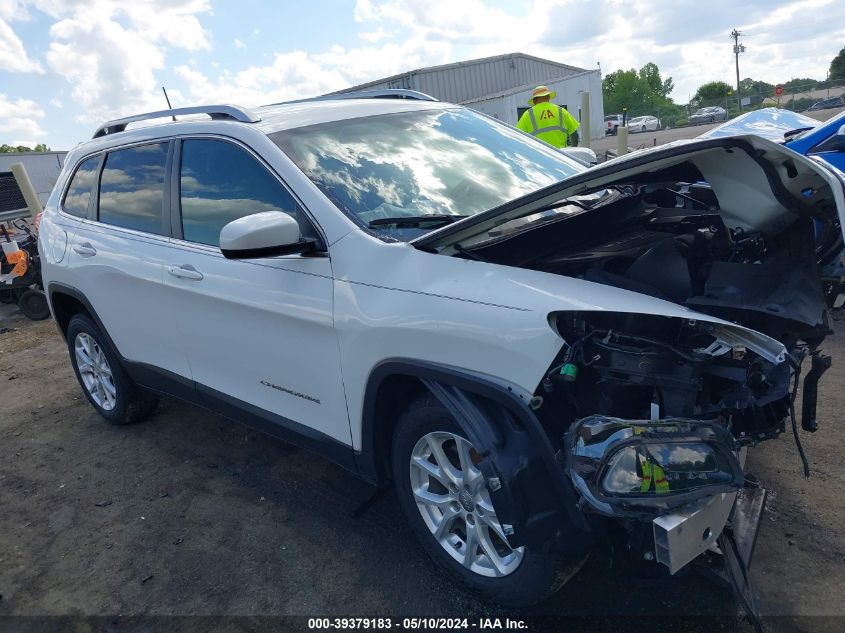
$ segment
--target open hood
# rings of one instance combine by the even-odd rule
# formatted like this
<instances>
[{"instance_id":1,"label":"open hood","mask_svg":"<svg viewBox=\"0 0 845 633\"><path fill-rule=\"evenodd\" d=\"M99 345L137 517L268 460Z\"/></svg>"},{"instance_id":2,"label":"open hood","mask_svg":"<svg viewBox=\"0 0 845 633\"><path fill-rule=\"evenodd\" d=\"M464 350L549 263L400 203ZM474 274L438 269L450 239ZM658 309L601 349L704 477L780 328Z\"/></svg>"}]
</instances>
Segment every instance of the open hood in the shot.
<instances>
[{"instance_id":1,"label":"open hood","mask_svg":"<svg viewBox=\"0 0 845 633\"><path fill-rule=\"evenodd\" d=\"M454 246L467 247L495 238L495 229L506 223L538 213L571 197L599 192L610 187L706 182L718 201L718 212L726 226L737 227L747 231L774 232L801 217L814 217L827 212L838 226L845 225L845 200L842 182L827 168L772 141L751 135L679 142L629 154L487 211L470 217L427 234L410 242L417 248L449 254L455 251ZM583 213L592 214L596 209L582 204Z\"/></svg>"}]
</instances>

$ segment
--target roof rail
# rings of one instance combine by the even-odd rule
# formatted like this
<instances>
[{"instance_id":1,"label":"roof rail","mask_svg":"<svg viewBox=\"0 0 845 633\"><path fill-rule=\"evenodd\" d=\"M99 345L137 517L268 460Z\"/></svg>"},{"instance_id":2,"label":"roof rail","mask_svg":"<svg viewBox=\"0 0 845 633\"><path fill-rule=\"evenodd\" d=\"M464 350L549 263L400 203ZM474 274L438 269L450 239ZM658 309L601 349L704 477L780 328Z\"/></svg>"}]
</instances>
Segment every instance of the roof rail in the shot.
<instances>
[{"instance_id":1,"label":"roof rail","mask_svg":"<svg viewBox=\"0 0 845 633\"><path fill-rule=\"evenodd\" d=\"M435 102L439 100L432 96L418 91L407 89L374 89L340 93L333 93L316 97L295 100L271 104L269 105L278 105L319 101L339 100L350 99L385 98L417 100Z\"/></svg>"},{"instance_id":2,"label":"roof rail","mask_svg":"<svg viewBox=\"0 0 845 633\"><path fill-rule=\"evenodd\" d=\"M407 99L427 101L440 101L434 97L421 92L409 89L373 89L339 93L334 93L315 98L315 100L349 99L368 98L388 98Z\"/></svg>"},{"instance_id":3,"label":"roof rail","mask_svg":"<svg viewBox=\"0 0 845 633\"><path fill-rule=\"evenodd\" d=\"M124 132L128 124L146 120L168 117L174 117L178 115L207 114L214 120L228 120L249 123L258 123L261 119L247 109L236 105L208 105L206 106L197 106L165 110L146 113L109 121L98 127L93 136L95 138L119 132Z\"/></svg>"}]
</instances>

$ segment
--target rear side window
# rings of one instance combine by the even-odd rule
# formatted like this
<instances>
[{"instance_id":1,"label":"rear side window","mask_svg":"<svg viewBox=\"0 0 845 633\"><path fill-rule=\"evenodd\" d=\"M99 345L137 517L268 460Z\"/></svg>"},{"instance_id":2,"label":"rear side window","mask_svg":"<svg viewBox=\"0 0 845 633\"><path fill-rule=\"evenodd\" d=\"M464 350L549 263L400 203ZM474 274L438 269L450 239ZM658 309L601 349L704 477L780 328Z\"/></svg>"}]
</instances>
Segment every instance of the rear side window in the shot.
<instances>
[{"instance_id":1,"label":"rear side window","mask_svg":"<svg viewBox=\"0 0 845 633\"><path fill-rule=\"evenodd\" d=\"M85 160L80 164L72 178L64 198L62 210L71 215L82 218L86 217L90 199L100 160L99 155Z\"/></svg>"},{"instance_id":2,"label":"rear side window","mask_svg":"<svg viewBox=\"0 0 845 633\"><path fill-rule=\"evenodd\" d=\"M157 234L163 234L162 221L164 198L164 189L168 144L162 143L129 148L108 153L100 182L99 205L99 222L112 225Z\"/></svg>"},{"instance_id":3,"label":"rear side window","mask_svg":"<svg viewBox=\"0 0 845 633\"><path fill-rule=\"evenodd\" d=\"M218 247L220 231L229 222L248 215L271 211L288 213L298 220L297 204L294 198L274 176L247 151L229 142L211 139L186 139L182 145L180 183L180 195L183 236L185 240Z\"/></svg>"}]
</instances>

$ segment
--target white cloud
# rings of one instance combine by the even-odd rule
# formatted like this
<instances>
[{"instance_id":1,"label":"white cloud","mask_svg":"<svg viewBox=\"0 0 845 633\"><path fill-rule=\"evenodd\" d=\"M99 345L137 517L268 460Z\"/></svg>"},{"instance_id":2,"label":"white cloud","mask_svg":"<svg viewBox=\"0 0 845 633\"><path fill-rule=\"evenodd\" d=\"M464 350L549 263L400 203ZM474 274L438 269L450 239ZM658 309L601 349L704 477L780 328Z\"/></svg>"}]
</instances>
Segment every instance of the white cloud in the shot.
<instances>
[{"instance_id":1,"label":"white cloud","mask_svg":"<svg viewBox=\"0 0 845 633\"><path fill-rule=\"evenodd\" d=\"M376 43L382 40L391 38L394 36L393 32L386 31L381 27L374 31L363 32L358 35L364 40L372 43Z\"/></svg>"},{"instance_id":2,"label":"white cloud","mask_svg":"<svg viewBox=\"0 0 845 633\"><path fill-rule=\"evenodd\" d=\"M31 72L41 74L44 72L42 67L37 62L30 59L27 54L22 42L7 22L0 18L0 69L12 72Z\"/></svg>"},{"instance_id":3,"label":"white cloud","mask_svg":"<svg viewBox=\"0 0 845 633\"><path fill-rule=\"evenodd\" d=\"M206 0L148 0L129 3L107 0L93 4L85 4L71 0L36 0L36 7L57 19L50 29L51 42L46 56L49 67L70 83L72 99L86 110L81 120L89 122L162 105L159 87L155 74L164 68L167 46L191 51L211 48L211 35L201 26L197 15L211 10Z\"/></svg>"},{"instance_id":4,"label":"white cloud","mask_svg":"<svg viewBox=\"0 0 845 633\"><path fill-rule=\"evenodd\" d=\"M664 77L672 76L676 84L675 101L683 102L705 81L720 79L735 82L732 42L727 35L735 27L748 33L743 40L749 50L740 58L741 76L777 82L796 76L824 77L830 61L845 41L845 3L837 0L677 0L670 4L661 0L532 0L512 5L519 15L472 0L456 3L451 0L357 0L354 18L368 27L368 32L396 30L431 43L447 42L461 49L463 59L519 51L590 69L600 60L603 74L619 69L638 68L650 61L657 63ZM416 68L410 62L402 70Z\"/></svg>"},{"instance_id":5,"label":"white cloud","mask_svg":"<svg viewBox=\"0 0 845 633\"><path fill-rule=\"evenodd\" d=\"M241 49L246 48L246 44L241 40L237 38L234 41L234 43L235 47Z\"/></svg>"},{"instance_id":6,"label":"white cloud","mask_svg":"<svg viewBox=\"0 0 845 633\"><path fill-rule=\"evenodd\" d=\"M237 72L224 70L219 77L212 79L196 69L185 65L178 66L173 70L184 82L187 94L192 102L234 102L249 105L256 105L314 96L425 65L447 62L452 49L448 42L430 42L421 37L412 37L401 43L389 42L379 47L371 46L356 48L332 47L325 52L313 54L301 50L276 54L270 64L252 66Z\"/></svg>"},{"instance_id":7,"label":"white cloud","mask_svg":"<svg viewBox=\"0 0 845 633\"><path fill-rule=\"evenodd\" d=\"M12 100L5 95L0 93L0 137L7 138L14 136L18 138L44 138L45 134L38 121L43 118L45 113L36 102L20 98ZM17 144L30 144L14 142ZM38 143L32 143L31 146Z\"/></svg>"}]
</instances>

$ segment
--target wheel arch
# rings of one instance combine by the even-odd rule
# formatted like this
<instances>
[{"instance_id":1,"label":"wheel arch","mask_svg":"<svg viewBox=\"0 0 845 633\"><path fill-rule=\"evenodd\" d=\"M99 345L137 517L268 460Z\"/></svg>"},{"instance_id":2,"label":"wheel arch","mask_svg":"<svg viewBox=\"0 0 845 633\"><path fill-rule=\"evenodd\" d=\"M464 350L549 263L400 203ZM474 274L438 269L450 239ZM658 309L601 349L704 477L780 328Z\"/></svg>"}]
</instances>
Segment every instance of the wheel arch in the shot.
<instances>
[{"instance_id":1,"label":"wheel arch","mask_svg":"<svg viewBox=\"0 0 845 633\"><path fill-rule=\"evenodd\" d=\"M531 544L534 549L584 550L590 541L588 522L576 507L576 495L571 483L557 461L554 448L541 424L529 406L533 394L495 377L430 362L402 359L392 359L381 363L371 372L364 397L361 452L356 455L358 470L365 477L383 485L389 480L392 439L398 416L410 400L427 392L432 393L450 413L470 440L486 457L479 466L487 479L496 478L502 487L491 494L501 516L516 529L511 545ZM553 493L543 495L531 494L532 490ZM572 529L561 529L564 522Z\"/></svg>"},{"instance_id":2,"label":"wheel arch","mask_svg":"<svg viewBox=\"0 0 845 633\"><path fill-rule=\"evenodd\" d=\"M379 483L384 483L389 479L390 465L390 445L397 418L407 404L415 398L431 391L432 382L452 386L488 399L511 408L518 402L524 402L525 407L532 396L519 387L508 385L491 377L446 365L412 359L394 358L379 363L371 372L367 382L362 411L361 436L361 451L359 455L359 470L363 476Z\"/></svg>"},{"instance_id":3,"label":"wheel arch","mask_svg":"<svg viewBox=\"0 0 845 633\"><path fill-rule=\"evenodd\" d=\"M51 308L52 313L62 337L66 338L67 329L70 321L75 314L82 314L93 320L112 348L122 358L116 345L90 302L81 291L71 286L52 281L48 286L46 292Z\"/></svg>"}]
</instances>

